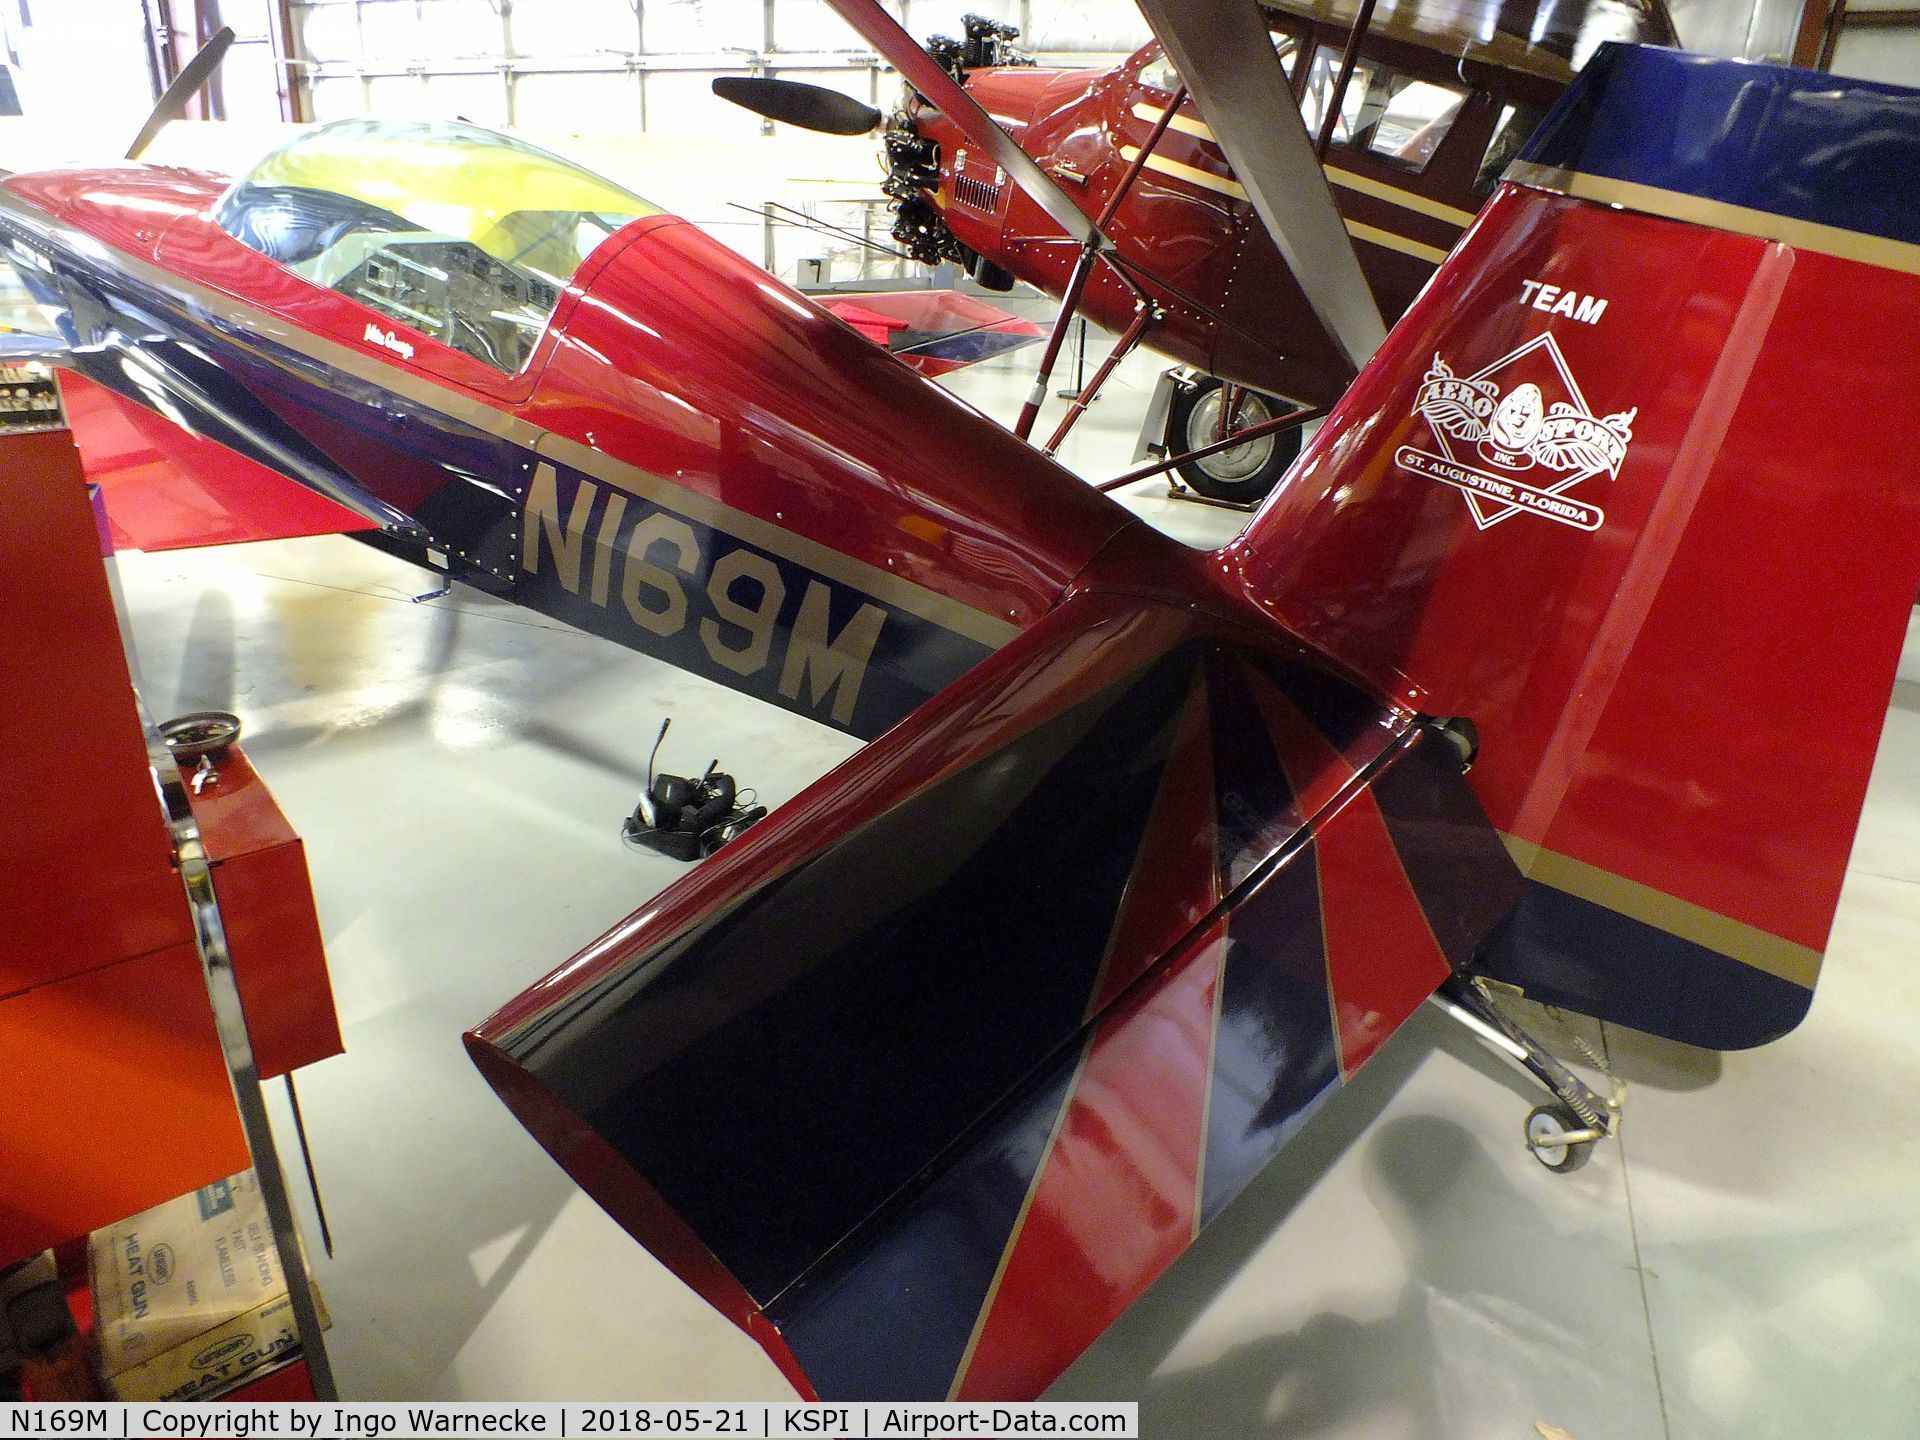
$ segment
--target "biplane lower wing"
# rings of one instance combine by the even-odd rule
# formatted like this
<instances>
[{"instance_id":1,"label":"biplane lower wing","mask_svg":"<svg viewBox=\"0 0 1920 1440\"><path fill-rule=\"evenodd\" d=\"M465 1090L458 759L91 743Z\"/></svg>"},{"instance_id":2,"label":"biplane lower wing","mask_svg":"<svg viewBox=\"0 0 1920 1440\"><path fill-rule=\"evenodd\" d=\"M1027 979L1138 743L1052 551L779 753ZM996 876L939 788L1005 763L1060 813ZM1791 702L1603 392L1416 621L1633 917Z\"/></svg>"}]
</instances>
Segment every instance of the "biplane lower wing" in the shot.
<instances>
[{"instance_id":1,"label":"biplane lower wing","mask_svg":"<svg viewBox=\"0 0 1920 1440\"><path fill-rule=\"evenodd\" d=\"M823 307L924 376L934 377L1008 354L1043 340L1045 333L1036 323L956 290L907 290L903 291L823 295L818 298Z\"/></svg>"},{"instance_id":2,"label":"biplane lower wing","mask_svg":"<svg viewBox=\"0 0 1920 1440\"><path fill-rule=\"evenodd\" d=\"M1318 1100L1367 1059L1512 907L1519 879L1443 739L1303 658L1177 608L1081 594L763 824L750 846L724 852L469 1037L476 1063L573 1177L694 1288L759 1340L802 1390L826 1398L1034 1395L1138 1295L1273 1154Z\"/></svg>"}]
</instances>

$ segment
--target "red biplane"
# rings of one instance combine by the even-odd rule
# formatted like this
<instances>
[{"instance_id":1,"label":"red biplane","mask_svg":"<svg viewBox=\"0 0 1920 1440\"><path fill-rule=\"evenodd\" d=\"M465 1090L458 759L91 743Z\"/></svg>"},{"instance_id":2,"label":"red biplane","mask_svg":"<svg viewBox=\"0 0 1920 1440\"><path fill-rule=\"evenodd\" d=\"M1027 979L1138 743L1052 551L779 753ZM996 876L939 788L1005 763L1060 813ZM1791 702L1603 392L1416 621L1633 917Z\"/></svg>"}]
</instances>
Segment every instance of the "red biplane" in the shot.
<instances>
[{"instance_id":1,"label":"red biplane","mask_svg":"<svg viewBox=\"0 0 1920 1440\"><path fill-rule=\"evenodd\" d=\"M1369 350L1361 332L1335 330L1297 280L1258 207L1298 208L1289 189L1262 197L1244 183L1194 98L1219 82L1204 68L1190 87L1157 40L1108 70L1037 68L1013 49L1016 30L970 16L965 40L934 39L926 51L1082 209L1100 218L1101 245L1090 253L940 106L913 91L892 118L825 88L773 77L716 80L715 91L771 118L836 134L883 130L898 240L920 261L955 261L994 289L1020 279L1064 301L1056 336L1080 313L1117 335L1116 360L1141 345L1181 362L1156 395L1143 436L1155 449L1176 457L1209 448L1223 436L1298 413L1299 423L1179 464L1181 477L1206 497L1245 503L1265 495L1299 450L1301 425L1339 398ZM1676 43L1666 8L1603 0L1548 6L1529 0L1428 0L1393 6L1376 20L1371 7L1292 0L1262 8L1285 83L1266 103L1299 108L1379 316L1394 322L1423 287L1579 67L1604 40ZM1044 446L1052 454L1109 374L1103 368ZM1030 436L1039 405L1031 400L1014 428ZM1036 395L1044 394L1058 344L1041 362ZM1278 180L1253 166L1252 184Z\"/></svg>"},{"instance_id":2,"label":"red biplane","mask_svg":"<svg viewBox=\"0 0 1920 1440\"><path fill-rule=\"evenodd\" d=\"M472 583L874 741L482 1024L467 1040L476 1065L569 1174L655 1255L762 1344L804 1394L857 1397L1034 1395L1123 1310L1414 1010L1436 992L1540 1075L1558 1099L1529 1118L1528 1141L1555 1168L1579 1163L1614 1114L1494 1006L1494 984L1700 1046L1751 1047L1792 1029L1810 1003L1920 567L1920 495L1906 414L1912 362L1857 338L1920 325L1920 98L1894 87L1622 45L1597 54L1245 533L1212 554L1176 545L705 234L545 153L466 127L331 127L307 135L239 181L151 167L17 176L0 185L0 244L67 330L54 359L109 390L127 414L245 458L261 498L290 479ZM1331 330L1365 349L1372 303L1353 266L1315 269L1316 245L1348 243L1297 109L1259 103L1286 83L1262 10L1235 0L1147 6L1248 192L1292 199L1260 210ZM1097 228L898 28L873 31L896 65L1084 244Z\"/></svg>"}]
</instances>

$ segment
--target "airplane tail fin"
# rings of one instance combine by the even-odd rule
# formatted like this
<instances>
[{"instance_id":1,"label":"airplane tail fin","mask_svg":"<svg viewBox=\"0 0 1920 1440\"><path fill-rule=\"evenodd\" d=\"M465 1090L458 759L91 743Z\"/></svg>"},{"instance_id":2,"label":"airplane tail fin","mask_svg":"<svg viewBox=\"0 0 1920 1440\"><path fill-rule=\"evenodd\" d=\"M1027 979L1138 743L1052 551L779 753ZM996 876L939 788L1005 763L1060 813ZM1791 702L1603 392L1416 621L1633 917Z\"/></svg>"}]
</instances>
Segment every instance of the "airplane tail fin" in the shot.
<instances>
[{"instance_id":1,"label":"airplane tail fin","mask_svg":"<svg viewBox=\"0 0 1920 1440\"><path fill-rule=\"evenodd\" d=\"M1540 998L1703 1046L1743 1048L1790 1030L1810 1004L1920 574L1920 436L1909 417L1920 364L1905 343L1920 327L1920 94L1888 86L1657 50L1606 46L1585 69L1482 215L1228 556L1250 598L1390 694L1428 713L1468 717L1481 743L1472 786L1528 880L1526 899L1479 963Z\"/></svg>"}]
</instances>

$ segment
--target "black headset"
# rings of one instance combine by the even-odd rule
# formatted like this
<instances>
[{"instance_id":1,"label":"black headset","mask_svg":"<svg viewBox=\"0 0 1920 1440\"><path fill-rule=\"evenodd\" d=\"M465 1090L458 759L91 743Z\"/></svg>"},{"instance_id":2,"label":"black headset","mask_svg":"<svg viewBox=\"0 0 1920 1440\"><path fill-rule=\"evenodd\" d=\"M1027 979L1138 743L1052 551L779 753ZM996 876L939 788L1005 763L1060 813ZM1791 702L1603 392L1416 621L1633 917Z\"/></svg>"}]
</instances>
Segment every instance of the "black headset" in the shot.
<instances>
[{"instance_id":1,"label":"black headset","mask_svg":"<svg viewBox=\"0 0 1920 1440\"><path fill-rule=\"evenodd\" d=\"M716 758L698 780L670 774L655 774L655 760L672 721L664 720L649 759L646 788L633 812L622 825L624 839L686 862L713 853L766 815L767 807L750 802L755 792L745 791L750 803L741 805L742 795L733 776L719 771Z\"/></svg>"}]
</instances>

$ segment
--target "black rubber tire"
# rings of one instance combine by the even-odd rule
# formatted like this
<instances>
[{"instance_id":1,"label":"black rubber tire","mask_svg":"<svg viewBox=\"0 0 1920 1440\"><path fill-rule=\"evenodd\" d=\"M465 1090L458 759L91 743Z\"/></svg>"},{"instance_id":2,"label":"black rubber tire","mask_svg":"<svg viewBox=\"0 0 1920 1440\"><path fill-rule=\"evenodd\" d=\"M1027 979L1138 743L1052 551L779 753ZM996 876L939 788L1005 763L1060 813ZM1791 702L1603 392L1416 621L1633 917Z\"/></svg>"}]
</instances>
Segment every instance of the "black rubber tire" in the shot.
<instances>
[{"instance_id":1,"label":"black rubber tire","mask_svg":"<svg viewBox=\"0 0 1920 1440\"><path fill-rule=\"evenodd\" d=\"M1299 453L1303 442L1302 427L1255 441L1265 456L1252 456L1237 448L1176 467L1182 482L1202 496L1231 503L1250 504L1265 498ZM1177 388L1169 411L1168 436L1173 453L1185 453L1215 441L1222 381L1209 375L1191 386ZM1242 423L1258 423L1296 408L1288 402L1248 389L1241 406Z\"/></svg>"},{"instance_id":2,"label":"black rubber tire","mask_svg":"<svg viewBox=\"0 0 1920 1440\"><path fill-rule=\"evenodd\" d=\"M1539 1148L1532 1143L1536 1135L1536 1122L1543 1128L1550 1126L1562 1133L1590 1128L1563 1104L1551 1103L1535 1108L1527 1115L1524 1132L1528 1140L1528 1149L1539 1164L1556 1173L1565 1174L1581 1169L1590 1159L1596 1142L1588 1141L1568 1144L1560 1148L1562 1153L1557 1159L1548 1159L1552 1151Z\"/></svg>"}]
</instances>

